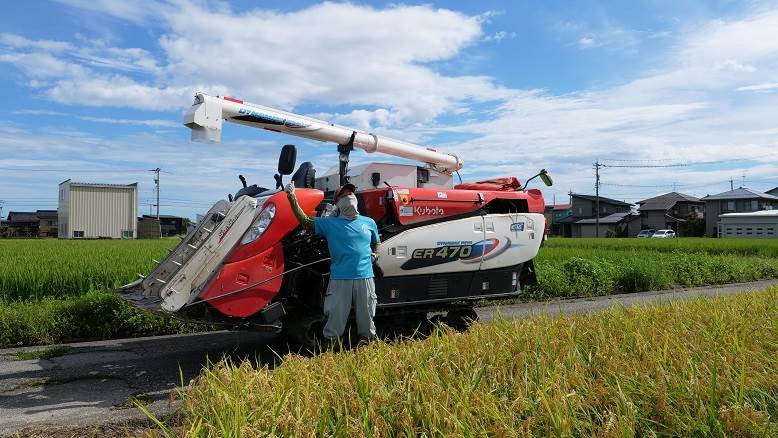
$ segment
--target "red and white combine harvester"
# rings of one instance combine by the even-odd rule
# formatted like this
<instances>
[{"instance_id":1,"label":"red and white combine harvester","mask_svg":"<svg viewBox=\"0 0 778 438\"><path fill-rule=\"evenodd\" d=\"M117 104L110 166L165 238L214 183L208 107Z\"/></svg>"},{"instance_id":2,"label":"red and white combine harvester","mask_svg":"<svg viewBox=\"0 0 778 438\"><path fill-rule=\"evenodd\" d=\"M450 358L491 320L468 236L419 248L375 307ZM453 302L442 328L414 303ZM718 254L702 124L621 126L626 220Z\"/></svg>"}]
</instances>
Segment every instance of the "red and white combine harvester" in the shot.
<instances>
[{"instance_id":1,"label":"red and white combine harvester","mask_svg":"<svg viewBox=\"0 0 778 438\"><path fill-rule=\"evenodd\" d=\"M317 178L310 162L303 163L291 177L302 209L310 216L331 214L333 191L346 181L356 184L360 213L376 220L381 236L378 264L384 276L376 278L377 308L376 322L380 330L419 326L430 312L447 313L445 320L456 327L475 315L469 303L479 300L513 297L521 293L521 286L535 282L533 262L545 235L544 198L538 189L527 189L514 177L454 185L452 175L464 165L458 156L230 98L197 94L193 106L185 113L184 124L192 130L192 140L220 141L223 120L315 140L338 143L339 165ZM173 251L146 276L120 289L123 296L139 308L163 312L185 320L218 324L232 328L283 331L304 344L312 344L324 325L322 306L329 276L329 257L326 242L301 228L281 188L283 175L291 175L296 161L296 148L289 144L282 148L274 190L247 184L241 175L243 186L235 195L217 202ZM349 154L355 148L416 160L424 165L379 163L348 167ZM548 185L552 183L544 170L537 175Z\"/></svg>"}]
</instances>

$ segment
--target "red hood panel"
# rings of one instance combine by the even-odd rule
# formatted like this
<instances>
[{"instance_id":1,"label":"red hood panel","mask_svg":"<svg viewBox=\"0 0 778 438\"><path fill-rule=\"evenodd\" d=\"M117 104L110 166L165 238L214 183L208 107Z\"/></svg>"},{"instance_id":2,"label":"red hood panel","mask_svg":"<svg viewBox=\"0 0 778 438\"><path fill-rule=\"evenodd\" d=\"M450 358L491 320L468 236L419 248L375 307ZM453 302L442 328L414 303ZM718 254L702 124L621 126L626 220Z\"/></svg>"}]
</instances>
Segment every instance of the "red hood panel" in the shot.
<instances>
[{"instance_id":1,"label":"red hood panel","mask_svg":"<svg viewBox=\"0 0 778 438\"><path fill-rule=\"evenodd\" d=\"M248 317L260 311L273 299L280 289L283 279L284 265L284 255L282 246L279 241L277 244L266 250L249 258L235 262L223 264L220 270L200 297L223 314L234 317ZM229 294L260 282L264 283L234 294Z\"/></svg>"}]
</instances>

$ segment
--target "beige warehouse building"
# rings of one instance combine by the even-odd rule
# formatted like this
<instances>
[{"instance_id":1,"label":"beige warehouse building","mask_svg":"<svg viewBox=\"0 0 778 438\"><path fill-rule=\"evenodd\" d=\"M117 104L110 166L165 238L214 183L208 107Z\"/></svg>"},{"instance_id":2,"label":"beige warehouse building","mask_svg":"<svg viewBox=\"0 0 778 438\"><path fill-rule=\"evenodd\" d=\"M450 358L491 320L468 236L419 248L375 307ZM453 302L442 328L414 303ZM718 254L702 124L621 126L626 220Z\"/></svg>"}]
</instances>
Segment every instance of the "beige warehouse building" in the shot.
<instances>
[{"instance_id":1,"label":"beige warehouse building","mask_svg":"<svg viewBox=\"0 0 778 438\"><path fill-rule=\"evenodd\" d=\"M778 210L765 210L745 213L730 213L719 215L719 221L717 228L719 237L738 238L778 239Z\"/></svg>"},{"instance_id":2,"label":"beige warehouse building","mask_svg":"<svg viewBox=\"0 0 778 438\"><path fill-rule=\"evenodd\" d=\"M138 187L137 183L125 185L112 184L80 183L67 180L59 184L58 219L58 236L65 239L84 238L94 238L133 239L137 237L138 196Z\"/></svg>"}]
</instances>

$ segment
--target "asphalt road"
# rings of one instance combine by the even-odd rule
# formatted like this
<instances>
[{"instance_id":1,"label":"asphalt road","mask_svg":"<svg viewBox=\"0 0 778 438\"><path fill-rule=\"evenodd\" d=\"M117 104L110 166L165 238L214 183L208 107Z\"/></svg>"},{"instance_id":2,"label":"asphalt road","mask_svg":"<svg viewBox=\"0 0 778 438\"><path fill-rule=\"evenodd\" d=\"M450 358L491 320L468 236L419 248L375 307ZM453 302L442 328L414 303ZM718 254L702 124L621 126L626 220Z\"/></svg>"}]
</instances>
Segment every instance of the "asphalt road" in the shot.
<instances>
[{"instance_id":1,"label":"asphalt road","mask_svg":"<svg viewBox=\"0 0 778 438\"><path fill-rule=\"evenodd\" d=\"M204 366L225 357L238 361L246 359L258 365L265 364L271 367L280 362L276 352L284 352L285 346L276 335L246 332L213 332L199 334L164 336L69 344L67 354L48 360L17 360L16 352L46 349L42 347L19 348L0 350L0 437L19 432L58 436L78 436L87 433L93 425L122 428L118 434L122 436L128 426L146 424L146 417L131 403L134 398L142 400L154 414L164 416L173 411L178 404L171 395L181 383L181 375L185 384L198 375ZM499 307L484 307L477 310L480 320L488 321L499 313L504 317L513 318L545 313L553 315L597 311L616 305L632 305L686 299L697 296L723 296L778 285L778 279L750 283L575 299L517 304Z\"/></svg>"}]
</instances>

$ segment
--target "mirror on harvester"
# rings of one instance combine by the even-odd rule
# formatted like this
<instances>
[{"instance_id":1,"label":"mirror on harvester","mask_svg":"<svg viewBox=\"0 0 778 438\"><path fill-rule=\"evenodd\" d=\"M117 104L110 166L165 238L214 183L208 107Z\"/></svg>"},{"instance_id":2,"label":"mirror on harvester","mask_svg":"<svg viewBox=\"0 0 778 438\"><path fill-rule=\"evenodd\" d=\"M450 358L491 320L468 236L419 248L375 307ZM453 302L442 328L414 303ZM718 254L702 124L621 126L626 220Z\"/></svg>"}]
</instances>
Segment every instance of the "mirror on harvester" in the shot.
<instances>
[{"instance_id":1,"label":"mirror on harvester","mask_svg":"<svg viewBox=\"0 0 778 438\"><path fill-rule=\"evenodd\" d=\"M553 182L551 178L545 170L544 168L540 173L540 177L543 182L546 186L552 186Z\"/></svg>"},{"instance_id":2,"label":"mirror on harvester","mask_svg":"<svg viewBox=\"0 0 778 438\"><path fill-rule=\"evenodd\" d=\"M294 170L295 165L296 161L296 149L295 145L288 144L283 146L279 157L278 166L278 173L281 175L287 175L291 174Z\"/></svg>"}]
</instances>

